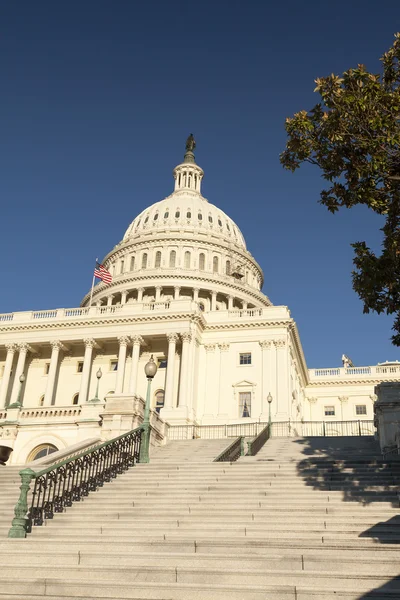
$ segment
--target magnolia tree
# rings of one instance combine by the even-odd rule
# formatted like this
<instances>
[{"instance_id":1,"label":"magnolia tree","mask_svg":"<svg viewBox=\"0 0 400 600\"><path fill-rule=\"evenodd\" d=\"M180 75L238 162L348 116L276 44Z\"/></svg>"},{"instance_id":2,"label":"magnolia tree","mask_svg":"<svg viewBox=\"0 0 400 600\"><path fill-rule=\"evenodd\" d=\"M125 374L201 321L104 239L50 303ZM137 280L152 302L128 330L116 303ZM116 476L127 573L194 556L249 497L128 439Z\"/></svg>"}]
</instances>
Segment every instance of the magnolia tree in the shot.
<instances>
[{"instance_id":1,"label":"magnolia tree","mask_svg":"<svg viewBox=\"0 0 400 600\"><path fill-rule=\"evenodd\" d=\"M342 208L363 204L384 217L382 252L378 255L362 241L353 243L354 253L353 287L363 302L364 312L377 311L395 315L393 343L400 347L400 33L397 33L392 47L381 57L383 74L374 74L367 71L364 65L348 70L340 77L333 74L324 78L317 79L315 91L320 95L320 101L308 112L304 110L287 119L285 127L288 135L286 147L280 158L282 165L293 172L304 162L318 165L328 186L320 192L320 203L333 213Z\"/></svg>"}]
</instances>

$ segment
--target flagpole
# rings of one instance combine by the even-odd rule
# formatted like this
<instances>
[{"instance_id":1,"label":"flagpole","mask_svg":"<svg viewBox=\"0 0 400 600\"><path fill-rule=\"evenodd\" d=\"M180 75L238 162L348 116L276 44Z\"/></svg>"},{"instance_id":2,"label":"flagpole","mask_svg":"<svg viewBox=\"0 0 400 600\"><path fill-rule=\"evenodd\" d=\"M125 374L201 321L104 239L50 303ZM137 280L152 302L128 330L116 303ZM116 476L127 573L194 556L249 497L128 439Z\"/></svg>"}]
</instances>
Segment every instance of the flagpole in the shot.
<instances>
[{"instance_id":1,"label":"flagpole","mask_svg":"<svg viewBox=\"0 0 400 600\"><path fill-rule=\"evenodd\" d=\"M95 281L95 275L93 274L92 284L91 291L89 306L90 308L92 304L93 293ZM98 258L96 258L95 269L96 267L98 262Z\"/></svg>"}]
</instances>

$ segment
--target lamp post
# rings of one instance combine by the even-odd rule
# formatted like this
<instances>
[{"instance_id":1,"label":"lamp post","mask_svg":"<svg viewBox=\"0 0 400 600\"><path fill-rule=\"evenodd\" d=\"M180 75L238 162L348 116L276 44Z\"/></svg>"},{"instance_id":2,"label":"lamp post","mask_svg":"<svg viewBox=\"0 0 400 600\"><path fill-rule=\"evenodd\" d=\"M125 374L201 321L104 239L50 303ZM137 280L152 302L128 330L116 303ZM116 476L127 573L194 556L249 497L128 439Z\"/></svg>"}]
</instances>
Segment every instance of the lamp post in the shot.
<instances>
[{"instance_id":1,"label":"lamp post","mask_svg":"<svg viewBox=\"0 0 400 600\"><path fill-rule=\"evenodd\" d=\"M144 419L142 425L142 431L143 429L140 452L140 463L148 463L149 461L150 428L150 405L151 383L157 371L157 367L152 354L150 360L146 364L144 369L147 379L147 389Z\"/></svg>"},{"instance_id":2,"label":"lamp post","mask_svg":"<svg viewBox=\"0 0 400 600\"><path fill-rule=\"evenodd\" d=\"M94 398L89 401L91 402L99 402L98 391L99 393L99 383L102 376L102 372L100 367L96 373L97 382L96 389L95 397Z\"/></svg>"},{"instance_id":3,"label":"lamp post","mask_svg":"<svg viewBox=\"0 0 400 600\"><path fill-rule=\"evenodd\" d=\"M9 405L8 409L9 408L21 408L22 404L21 403L21 399L22 387L24 382L26 378L24 374L25 373L22 373L19 378L20 385L18 393L17 399L13 404Z\"/></svg>"},{"instance_id":4,"label":"lamp post","mask_svg":"<svg viewBox=\"0 0 400 600\"><path fill-rule=\"evenodd\" d=\"M267 398L269 409L268 425L271 426L271 405L273 398L270 392L267 397Z\"/></svg>"}]
</instances>

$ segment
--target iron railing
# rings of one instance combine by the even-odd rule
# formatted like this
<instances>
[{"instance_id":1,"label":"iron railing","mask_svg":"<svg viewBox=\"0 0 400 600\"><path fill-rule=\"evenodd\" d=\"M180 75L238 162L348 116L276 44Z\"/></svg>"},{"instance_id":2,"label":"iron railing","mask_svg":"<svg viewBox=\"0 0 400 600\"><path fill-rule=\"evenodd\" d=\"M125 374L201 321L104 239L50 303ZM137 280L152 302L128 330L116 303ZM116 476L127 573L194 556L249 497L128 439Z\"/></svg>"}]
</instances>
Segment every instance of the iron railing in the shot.
<instances>
[{"instance_id":1,"label":"iron railing","mask_svg":"<svg viewBox=\"0 0 400 600\"><path fill-rule=\"evenodd\" d=\"M375 434L375 428L372 420L356 420L352 421L285 421L272 423L270 437L322 436L367 436ZM225 425L180 425L176 426L172 425L169 427L168 436L168 440L205 439L221 439L233 437L257 437L268 424L267 422L252 422L250 423L241 423Z\"/></svg>"},{"instance_id":2,"label":"iron railing","mask_svg":"<svg viewBox=\"0 0 400 600\"><path fill-rule=\"evenodd\" d=\"M369 436L374 435L375 428L372 420L355 420L353 421L310 421L298 422L294 421L280 422L273 423L271 437L321 437L358 436Z\"/></svg>"},{"instance_id":3,"label":"iron railing","mask_svg":"<svg viewBox=\"0 0 400 600\"><path fill-rule=\"evenodd\" d=\"M139 461L140 449L143 428L139 428L103 443L77 456L64 460L38 472L26 468L20 472L22 483L20 497L15 508L15 516L8 537L24 537L31 532L33 526L40 526L48 519L52 519L55 513L61 513L74 502L81 501L91 492L95 491ZM34 483L31 503L28 510L28 495L32 479Z\"/></svg>"},{"instance_id":4,"label":"iron railing","mask_svg":"<svg viewBox=\"0 0 400 600\"><path fill-rule=\"evenodd\" d=\"M382 452L382 457L385 461L388 458L394 458L395 456L399 458L400 461L400 448L397 444L390 447L386 448Z\"/></svg>"},{"instance_id":5,"label":"iron railing","mask_svg":"<svg viewBox=\"0 0 400 600\"><path fill-rule=\"evenodd\" d=\"M244 455L244 437L239 437L231 443L222 453L215 458L213 462L232 462L237 461L239 457Z\"/></svg>"},{"instance_id":6,"label":"iron railing","mask_svg":"<svg viewBox=\"0 0 400 600\"><path fill-rule=\"evenodd\" d=\"M271 431L272 427L269 423L255 438L247 443L248 448L247 455L255 456L268 440L271 436Z\"/></svg>"}]
</instances>

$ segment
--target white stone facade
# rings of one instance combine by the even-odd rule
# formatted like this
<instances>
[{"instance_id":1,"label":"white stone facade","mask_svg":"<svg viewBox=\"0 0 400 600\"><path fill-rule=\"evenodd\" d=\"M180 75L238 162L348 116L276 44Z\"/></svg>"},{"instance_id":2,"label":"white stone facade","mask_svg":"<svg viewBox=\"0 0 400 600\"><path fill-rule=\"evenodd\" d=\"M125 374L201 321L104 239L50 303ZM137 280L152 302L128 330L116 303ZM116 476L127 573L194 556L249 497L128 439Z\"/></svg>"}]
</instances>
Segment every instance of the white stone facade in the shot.
<instances>
[{"instance_id":1,"label":"white stone facade","mask_svg":"<svg viewBox=\"0 0 400 600\"><path fill-rule=\"evenodd\" d=\"M91 307L89 290L79 308L0 314L0 442L14 447L12 463L24 463L41 444L50 444L60 449L99 434L106 399L113 395L134 401L146 394L146 382L143 368L152 353L160 365L152 386L152 407L161 409L160 417L171 424L218 424L268 420L268 394L272 395L271 416L276 421L373 419L374 385L383 381L400 381L400 365L308 370L296 326L287 307L273 305L262 292L263 274L259 265L248 251L242 234L235 223L201 195L202 170L194 162L193 154L189 152L174 171L175 189L171 195L142 212L128 228L122 240L105 258L103 263L113 276L113 283L95 285ZM102 372L99 387L100 402L88 405L96 391L96 372L100 367ZM26 378L22 385L19 380L22 373Z\"/></svg>"}]
</instances>

